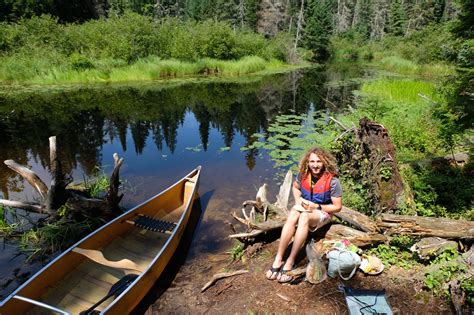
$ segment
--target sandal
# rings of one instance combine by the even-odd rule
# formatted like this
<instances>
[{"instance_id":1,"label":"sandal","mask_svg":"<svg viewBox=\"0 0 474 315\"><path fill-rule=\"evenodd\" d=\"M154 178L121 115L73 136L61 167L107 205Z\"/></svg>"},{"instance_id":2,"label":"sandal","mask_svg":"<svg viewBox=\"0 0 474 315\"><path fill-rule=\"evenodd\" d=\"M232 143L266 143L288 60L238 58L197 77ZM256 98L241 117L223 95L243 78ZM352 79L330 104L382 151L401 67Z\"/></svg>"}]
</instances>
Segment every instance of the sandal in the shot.
<instances>
[{"instance_id":1,"label":"sandal","mask_svg":"<svg viewBox=\"0 0 474 315\"><path fill-rule=\"evenodd\" d=\"M268 271L267 269L266 278L269 280L273 280L277 279L280 272L284 264L284 262L282 262L280 266L281 267L275 267L271 266ZM269 272L271 272L270 276L268 276Z\"/></svg>"},{"instance_id":2,"label":"sandal","mask_svg":"<svg viewBox=\"0 0 474 315\"><path fill-rule=\"evenodd\" d=\"M282 269L279 274L278 281L280 283L288 283L293 281L294 279L294 277L287 274L288 273L292 271L294 269L286 270ZM282 277L287 277L284 279L282 279Z\"/></svg>"}]
</instances>

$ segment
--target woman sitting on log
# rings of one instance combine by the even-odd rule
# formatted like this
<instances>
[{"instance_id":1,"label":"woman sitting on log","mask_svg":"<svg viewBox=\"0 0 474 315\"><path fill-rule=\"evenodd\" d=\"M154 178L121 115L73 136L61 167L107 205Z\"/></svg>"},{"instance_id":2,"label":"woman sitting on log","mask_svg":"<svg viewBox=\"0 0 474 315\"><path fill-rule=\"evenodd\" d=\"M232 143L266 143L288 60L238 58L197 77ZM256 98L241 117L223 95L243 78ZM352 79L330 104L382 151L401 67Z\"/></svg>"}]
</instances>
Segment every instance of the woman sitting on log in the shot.
<instances>
[{"instance_id":1,"label":"woman sitting on log","mask_svg":"<svg viewBox=\"0 0 474 315\"><path fill-rule=\"evenodd\" d=\"M322 149L318 148L311 148L305 154L299 164L299 173L293 185L292 189L295 202L282 229L278 251L271 267L266 274L267 279L272 280L278 279L281 283L291 282L294 278L287 274L294 266L296 256L303 246L307 238L309 230L313 232L324 225L330 222L334 212L340 212L342 205L342 191L340 183L337 177L337 169L334 157L329 153ZM283 260L283 256L293 236L294 238L290 254L285 263Z\"/></svg>"}]
</instances>

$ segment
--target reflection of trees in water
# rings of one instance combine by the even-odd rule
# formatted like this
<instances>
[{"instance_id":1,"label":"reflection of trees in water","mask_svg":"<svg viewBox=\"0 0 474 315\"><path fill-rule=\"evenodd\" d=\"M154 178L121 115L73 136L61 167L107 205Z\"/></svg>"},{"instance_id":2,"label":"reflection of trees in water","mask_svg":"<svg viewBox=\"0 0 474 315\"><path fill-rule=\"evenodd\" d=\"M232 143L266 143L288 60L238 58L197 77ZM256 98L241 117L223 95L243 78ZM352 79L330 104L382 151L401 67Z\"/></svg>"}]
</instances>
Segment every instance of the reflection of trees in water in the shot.
<instances>
[{"instance_id":1,"label":"reflection of trees in water","mask_svg":"<svg viewBox=\"0 0 474 315\"><path fill-rule=\"evenodd\" d=\"M310 71L302 75L297 73L268 77L256 82L237 84L225 83L189 84L176 87L158 89L154 88L112 87L85 90L81 89L69 91L29 94L21 94L9 99L0 99L3 104L0 113L4 117L0 122L0 136L2 140L0 151L0 160L11 158L22 164L28 164L30 157L46 168L49 168L48 136L57 135L60 154L65 172L70 173L80 164L88 176L92 174L96 165L100 164L102 147L106 140L118 139L124 151L127 149L127 132L130 131L135 151L138 155L142 154L150 134L157 149L161 152L164 142L171 152L175 151L178 140L177 128L183 123L186 112L189 108L193 112L196 119L203 148L207 150L209 143L210 127L215 128L221 133L225 145L231 147L236 133L240 133L246 140L247 147L257 140L252 134L266 130L269 122L278 114L299 113L307 112L312 102L319 109L324 107L323 97L328 95L325 73L320 71ZM2 163L0 172L9 176L0 176L0 186L5 196L21 186L18 180ZM250 170L254 167L258 150L251 150L246 153L246 163ZM330 94L347 96L348 92L344 89L332 89Z\"/></svg>"},{"instance_id":2,"label":"reflection of trees in water","mask_svg":"<svg viewBox=\"0 0 474 315\"><path fill-rule=\"evenodd\" d=\"M193 111L196 119L199 123L199 132L204 151L207 151L209 140L210 118L210 114L207 108L203 102L202 101L198 101L195 105Z\"/></svg>"}]
</instances>

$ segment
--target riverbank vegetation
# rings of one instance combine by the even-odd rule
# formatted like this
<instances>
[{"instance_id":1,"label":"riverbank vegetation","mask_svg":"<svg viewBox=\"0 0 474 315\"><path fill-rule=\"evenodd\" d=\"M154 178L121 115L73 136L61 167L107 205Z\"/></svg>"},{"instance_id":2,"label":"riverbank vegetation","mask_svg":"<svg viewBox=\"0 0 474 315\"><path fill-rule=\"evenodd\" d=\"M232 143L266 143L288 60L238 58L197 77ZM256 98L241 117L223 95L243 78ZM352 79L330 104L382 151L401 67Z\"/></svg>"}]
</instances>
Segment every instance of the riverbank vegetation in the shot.
<instances>
[{"instance_id":1,"label":"riverbank vegetation","mask_svg":"<svg viewBox=\"0 0 474 315\"><path fill-rule=\"evenodd\" d=\"M207 21L202 22L190 21L184 22L171 18L156 21L148 17L132 13L126 14L104 20L94 20L79 24L59 24L57 20L50 16L33 17L29 19L24 19L12 24L1 23L2 32L0 36L0 50L2 62L0 66L0 81L11 83L43 84L149 80L204 75L213 75L234 76L285 67L284 63L288 58L288 34L283 33L272 39L266 39L261 35L243 29L233 30L227 22Z\"/></svg>"},{"instance_id":2,"label":"riverbank vegetation","mask_svg":"<svg viewBox=\"0 0 474 315\"><path fill-rule=\"evenodd\" d=\"M474 216L472 175L474 169L472 128L474 84L474 33L472 0L459 0L456 5L452 1L344 0L335 2L327 0L289 1L211 1L162 1L156 7L152 1L106 1L110 7L88 7L89 15L79 16L81 1L64 6L70 9L61 11L52 3L41 7L30 4L9 9L10 14L0 17L0 80L4 83L35 84L80 83L166 79L193 76L233 76L286 67L286 63L299 62L303 59L321 62L329 58L334 62L360 62L369 67L384 71L377 79L364 81L354 97L356 105L337 111L333 117L318 111L308 114L285 113L271 120L268 129L254 135L244 149L254 156L263 148L281 169L295 167L301 152L314 143L329 149L339 158L346 205L366 214L374 214L373 180L364 173L353 173L347 154L357 147L351 127L357 126L363 116L382 125L390 137L396 149L397 165L404 183L405 199L393 212L402 214L472 220ZM389 265L399 260L405 267L412 266L416 259L406 251L413 240L400 237L372 250ZM464 271L446 265L446 270L428 273L425 286L436 291ZM462 288L472 300L473 290L472 278L462 276ZM393 169L381 167L379 174L370 174L387 181L392 175ZM227 106L221 95L215 92L215 108ZM457 255L448 252L438 259L447 262L455 259ZM468 158L457 164L453 153L464 153ZM234 257L240 255L241 248L236 248ZM171 102L165 106L177 107ZM255 119L248 115L246 120Z\"/></svg>"}]
</instances>

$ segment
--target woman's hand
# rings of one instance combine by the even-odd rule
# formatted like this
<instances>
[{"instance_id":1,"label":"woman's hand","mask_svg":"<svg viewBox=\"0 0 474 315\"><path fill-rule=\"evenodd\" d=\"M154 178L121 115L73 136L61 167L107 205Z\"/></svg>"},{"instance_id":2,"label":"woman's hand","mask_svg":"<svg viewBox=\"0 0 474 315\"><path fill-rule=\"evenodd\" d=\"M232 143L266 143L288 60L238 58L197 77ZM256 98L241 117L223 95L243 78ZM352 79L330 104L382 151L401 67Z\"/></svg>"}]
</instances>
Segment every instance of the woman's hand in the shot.
<instances>
[{"instance_id":1,"label":"woman's hand","mask_svg":"<svg viewBox=\"0 0 474 315\"><path fill-rule=\"evenodd\" d=\"M317 204L314 203L310 201L303 199L302 198L301 203L302 207L306 210L311 212L316 209L317 209Z\"/></svg>"}]
</instances>

